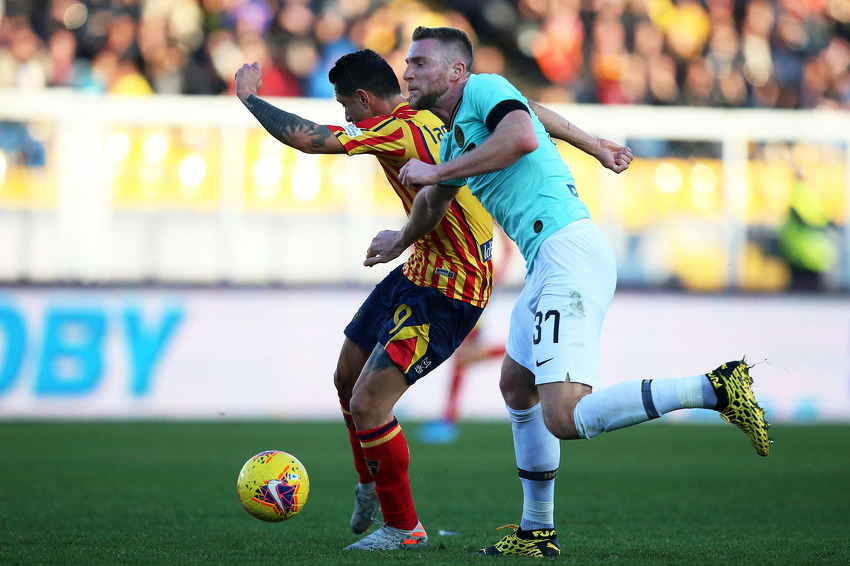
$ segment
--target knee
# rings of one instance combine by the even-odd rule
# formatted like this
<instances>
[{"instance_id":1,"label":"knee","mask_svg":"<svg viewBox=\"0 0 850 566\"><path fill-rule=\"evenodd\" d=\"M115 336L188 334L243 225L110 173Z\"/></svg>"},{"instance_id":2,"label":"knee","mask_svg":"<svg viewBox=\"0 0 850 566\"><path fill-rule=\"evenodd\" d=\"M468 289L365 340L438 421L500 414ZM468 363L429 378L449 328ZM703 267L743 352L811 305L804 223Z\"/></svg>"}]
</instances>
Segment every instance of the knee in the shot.
<instances>
[{"instance_id":1,"label":"knee","mask_svg":"<svg viewBox=\"0 0 850 566\"><path fill-rule=\"evenodd\" d=\"M522 389L518 387L516 383L503 378L500 381L500 392L506 404L510 407L519 408L526 404L522 402L527 395L523 393Z\"/></svg>"},{"instance_id":2,"label":"knee","mask_svg":"<svg viewBox=\"0 0 850 566\"><path fill-rule=\"evenodd\" d=\"M357 376L352 374L344 368L338 366L334 374L334 385L339 397L345 400L351 400L352 398L353 388L357 378Z\"/></svg>"},{"instance_id":3,"label":"knee","mask_svg":"<svg viewBox=\"0 0 850 566\"><path fill-rule=\"evenodd\" d=\"M531 408L539 402L539 397L535 389L520 385L515 382L507 382L503 380L500 383L500 389L504 402L510 407L517 409L522 409Z\"/></svg>"},{"instance_id":4,"label":"knee","mask_svg":"<svg viewBox=\"0 0 850 566\"><path fill-rule=\"evenodd\" d=\"M505 403L510 407L517 409L524 409L532 407L538 403L540 399L536 386L534 384L534 376L529 372L520 368L514 363L509 364L507 361L503 365L500 381L500 390Z\"/></svg>"},{"instance_id":5,"label":"knee","mask_svg":"<svg viewBox=\"0 0 850 566\"><path fill-rule=\"evenodd\" d=\"M392 405L382 390L373 388L366 386L362 387L358 385L355 389L351 397L349 404L351 415L357 429L362 430L374 428L382 425L391 420L392 416Z\"/></svg>"},{"instance_id":6,"label":"knee","mask_svg":"<svg viewBox=\"0 0 850 566\"><path fill-rule=\"evenodd\" d=\"M544 418L547 429L556 437L562 440L571 440L583 438L578 433L572 419L560 418L554 417L556 418Z\"/></svg>"},{"instance_id":7,"label":"knee","mask_svg":"<svg viewBox=\"0 0 850 566\"><path fill-rule=\"evenodd\" d=\"M369 352L355 344L350 339L346 338L344 342L337 361L337 365L334 374L334 385L340 398L348 401L352 398L354 387L359 378L369 354Z\"/></svg>"},{"instance_id":8,"label":"knee","mask_svg":"<svg viewBox=\"0 0 850 566\"><path fill-rule=\"evenodd\" d=\"M547 412L544 406L544 422L547 428L553 435L562 440L572 440L584 438L578 432L575 422L572 410L566 410L554 412Z\"/></svg>"},{"instance_id":9,"label":"knee","mask_svg":"<svg viewBox=\"0 0 850 566\"><path fill-rule=\"evenodd\" d=\"M350 400L350 407L351 416L355 424L358 429L362 428L366 422L370 421L371 414L370 409L371 404L365 399L363 395L353 395Z\"/></svg>"},{"instance_id":10,"label":"knee","mask_svg":"<svg viewBox=\"0 0 850 566\"><path fill-rule=\"evenodd\" d=\"M558 438L564 440L569 440L585 438L579 431L581 427L576 424L576 409L581 399L591 393L592 387L583 384L568 382L547 383L539 386L544 420L547 429Z\"/></svg>"}]
</instances>

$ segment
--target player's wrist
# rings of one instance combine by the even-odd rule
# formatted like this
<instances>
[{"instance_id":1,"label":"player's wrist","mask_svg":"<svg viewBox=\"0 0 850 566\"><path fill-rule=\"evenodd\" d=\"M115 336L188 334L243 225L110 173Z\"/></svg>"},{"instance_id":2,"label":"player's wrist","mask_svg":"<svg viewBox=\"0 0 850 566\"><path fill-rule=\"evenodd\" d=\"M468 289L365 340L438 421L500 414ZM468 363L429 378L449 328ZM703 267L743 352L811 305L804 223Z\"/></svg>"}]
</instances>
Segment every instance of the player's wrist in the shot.
<instances>
[{"instance_id":1,"label":"player's wrist","mask_svg":"<svg viewBox=\"0 0 850 566\"><path fill-rule=\"evenodd\" d=\"M255 91L236 91L237 96L246 106L250 108L255 101L251 101L251 97L258 98Z\"/></svg>"},{"instance_id":2,"label":"player's wrist","mask_svg":"<svg viewBox=\"0 0 850 566\"><path fill-rule=\"evenodd\" d=\"M396 232L393 244L393 248L395 252L399 255L411 245L412 245L413 241L408 242L411 238L405 234L405 229Z\"/></svg>"},{"instance_id":3,"label":"player's wrist","mask_svg":"<svg viewBox=\"0 0 850 566\"><path fill-rule=\"evenodd\" d=\"M440 163L435 165L433 171L434 179L430 184L438 184L451 178L444 176L444 172L446 167L444 163Z\"/></svg>"}]
</instances>

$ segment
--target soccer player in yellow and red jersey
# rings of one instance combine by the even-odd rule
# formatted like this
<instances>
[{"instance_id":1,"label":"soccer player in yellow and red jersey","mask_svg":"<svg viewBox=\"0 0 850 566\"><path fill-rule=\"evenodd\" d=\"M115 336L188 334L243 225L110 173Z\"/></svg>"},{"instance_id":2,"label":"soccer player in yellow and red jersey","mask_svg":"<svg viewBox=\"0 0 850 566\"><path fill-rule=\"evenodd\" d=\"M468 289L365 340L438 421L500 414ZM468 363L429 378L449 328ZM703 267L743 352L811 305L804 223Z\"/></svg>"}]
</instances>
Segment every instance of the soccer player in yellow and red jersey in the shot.
<instances>
[{"instance_id":1,"label":"soccer player in yellow and red jersey","mask_svg":"<svg viewBox=\"0 0 850 566\"><path fill-rule=\"evenodd\" d=\"M383 550L424 547L428 538L415 512L408 479L409 449L399 424L393 415L393 406L408 388L450 357L475 325L490 296L492 281L491 255L493 231L491 217L465 187L448 204L439 225L414 243L412 256L380 282L348 324L334 377L359 477L351 529L358 534L367 530L380 504L385 524L348 549ZM245 64L236 72L236 94L267 131L284 144L309 154L374 154L409 215L416 192L399 182L399 169L412 158L433 164L439 161L439 143L447 128L431 112L412 110L401 92L397 77L383 58L368 49L342 56L328 74L349 125L344 127L320 125L276 107L255 96L263 80L259 64Z\"/></svg>"},{"instance_id":2,"label":"soccer player in yellow and red jersey","mask_svg":"<svg viewBox=\"0 0 850 566\"><path fill-rule=\"evenodd\" d=\"M427 536L414 509L408 476L409 450L400 426L392 413L395 403L410 386L449 358L475 325L491 294L493 219L466 189L453 201L440 225L415 243L412 255L378 284L348 324L334 377L359 477L351 529L358 534L367 531L380 504L385 525L350 547L359 549L378 550L427 546ZM411 157L433 163L439 159L439 143L446 126L430 112L411 110L401 92L397 76L383 58L368 49L342 56L328 74L344 111L347 127L320 125L278 108L255 96L263 80L259 64L245 65L236 72L236 94L267 131L283 143L305 153L375 155L408 215L416 193L398 181L399 170Z\"/></svg>"}]
</instances>

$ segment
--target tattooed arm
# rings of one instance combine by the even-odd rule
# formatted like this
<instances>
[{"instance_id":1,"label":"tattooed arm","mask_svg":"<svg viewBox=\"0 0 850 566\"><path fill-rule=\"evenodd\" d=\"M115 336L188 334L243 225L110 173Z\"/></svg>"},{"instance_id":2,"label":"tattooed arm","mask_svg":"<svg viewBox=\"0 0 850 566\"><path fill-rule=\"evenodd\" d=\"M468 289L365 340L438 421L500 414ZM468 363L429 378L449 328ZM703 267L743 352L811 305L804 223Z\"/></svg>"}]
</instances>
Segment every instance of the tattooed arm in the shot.
<instances>
[{"instance_id":1,"label":"tattooed arm","mask_svg":"<svg viewBox=\"0 0 850 566\"><path fill-rule=\"evenodd\" d=\"M245 105L269 133L284 144L306 153L328 154L333 153L346 153L344 147L335 137L327 126L317 124L292 113L280 109L252 94L245 100Z\"/></svg>"},{"instance_id":2,"label":"tattooed arm","mask_svg":"<svg viewBox=\"0 0 850 566\"><path fill-rule=\"evenodd\" d=\"M236 72L236 94L246 107L269 133L283 143L305 153L325 154L336 153L346 153L345 149L327 126L317 124L292 113L282 110L263 100L256 95L262 83L262 77L259 64L255 63L251 65L245 64Z\"/></svg>"}]
</instances>

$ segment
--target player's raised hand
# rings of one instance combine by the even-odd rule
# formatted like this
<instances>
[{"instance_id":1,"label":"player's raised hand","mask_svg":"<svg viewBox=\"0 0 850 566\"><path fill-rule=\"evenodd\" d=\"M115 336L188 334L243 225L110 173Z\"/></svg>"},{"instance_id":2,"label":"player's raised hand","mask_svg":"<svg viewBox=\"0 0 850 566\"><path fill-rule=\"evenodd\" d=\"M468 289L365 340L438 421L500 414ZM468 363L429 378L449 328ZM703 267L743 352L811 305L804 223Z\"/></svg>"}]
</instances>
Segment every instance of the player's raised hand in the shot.
<instances>
[{"instance_id":1,"label":"player's raised hand","mask_svg":"<svg viewBox=\"0 0 850 566\"><path fill-rule=\"evenodd\" d=\"M436 166L431 164L427 164L417 159L410 159L400 170L400 179L403 185L410 188L420 188L427 185L437 184L439 180L436 173Z\"/></svg>"},{"instance_id":2,"label":"player's raised hand","mask_svg":"<svg viewBox=\"0 0 850 566\"><path fill-rule=\"evenodd\" d=\"M598 143L598 151L596 156L599 161L604 167L617 173L620 173L628 168L633 158L631 149L606 139L599 138Z\"/></svg>"},{"instance_id":3,"label":"player's raised hand","mask_svg":"<svg viewBox=\"0 0 850 566\"><path fill-rule=\"evenodd\" d=\"M369 267L381 263L386 263L398 257L404 251L405 247L399 247L398 240L399 231L385 230L378 233L373 239L367 250L367 255L363 265Z\"/></svg>"},{"instance_id":4,"label":"player's raised hand","mask_svg":"<svg viewBox=\"0 0 850 566\"><path fill-rule=\"evenodd\" d=\"M262 84L262 74L259 62L255 62L252 64L244 64L241 68L237 70L235 77L236 83L236 95L243 103L247 105L247 99L252 94L256 95Z\"/></svg>"}]
</instances>

